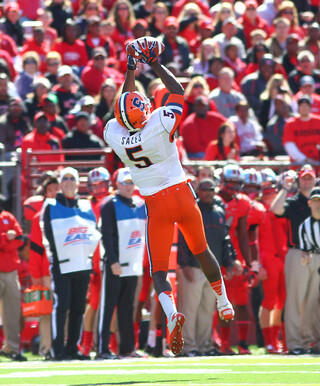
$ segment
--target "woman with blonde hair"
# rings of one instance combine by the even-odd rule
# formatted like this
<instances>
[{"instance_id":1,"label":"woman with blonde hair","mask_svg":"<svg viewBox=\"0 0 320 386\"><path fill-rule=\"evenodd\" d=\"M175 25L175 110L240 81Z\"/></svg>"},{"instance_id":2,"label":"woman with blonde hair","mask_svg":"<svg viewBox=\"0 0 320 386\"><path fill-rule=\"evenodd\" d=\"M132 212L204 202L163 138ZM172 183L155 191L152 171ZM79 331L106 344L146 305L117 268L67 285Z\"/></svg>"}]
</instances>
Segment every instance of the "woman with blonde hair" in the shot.
<instances>
[{"instance_id":1,"label":"woman with blonde hair","mask_svg":"<svg viewBox=\"0 0 320 386\"><path fill-rule=\"evenodd\" d=\"M169 12L168 8L165 3L161 2L157 2L154 6L154 9L151 15L151 20L149 23L149 27L150 35L154 37L157 37L163 33L164 29L164 22L166 18L169 14Z\"/></svg>"},{"instance_id":2,"label":"woman with blonde hair","mask_svg":"<svg viewBox=\"0 0 320 386\"><path fill-rule=\"evenodd\" d=\"M292 1L286 0L279 5L278 12L276 18L282 17L288 19L290 23L290 34L294 33L297 34L302 40L305 36L303 29L299 26L299 22L297 9L295 5Z\"/></svg>"},{"instance_id":3,"label":"woman with blonde hair","mask_svg":"<svg viewBox=\"0 0 320 386\"><path fill-rule=\"evenodd\" d=\"M177 18L180 25L179 31L179 35L186 39L189 42L197 38L198 36L198 22L202 14L202 12L200 8L197 4L193 3L187 3L180 13Z\"/></svg>"},{"instance_id":4,"label":"woman with blonde hair","mask_svg":"<svg viewBox=\"0 0 320 386\"><path fill-rule=\"evenodd\" d=\"M207 82L203 76L199 75L200 76L194 76L190 81L185 90L184 97L184 103L182 115L181 120L181 125L185 118L194 112L194 103L196 98L200 96L204 95L208 98L210 90ZM214 102L210 100L209 107L209 111L218 111Z\"/></svg>"},{"instance_id":5,"label":"woman with blonde hair","mask_svg":"<svg viewBox=\"0 0 320 386\"><path fill-rule=\"evenodd\" d=\"M276 73L270 78L266 86L265 91L261 94L260 98L262 102L261 107L261 111L259 117L259 121L263 128L266 128L268 122L275 113L275 103L274 101L277 95L282 94L286 99L290 99L291 103L291 107L293 111L296 111L296 103L292 101L292 93L289 85L285 77L281 74Z\"/></svg>"},{"instance_id":6,"label":"woman with blonde hair","mask_svg":"<svg viewBox=\"0 0 320 386\"><path fill-rule=\"evenodd\" d=\"M28 94L33 92L33 87L32 85L34 80L39 74L40 57L37 52L33 51L29 51L22 56L22 60L23 70L20 74L15 80L15 85L18 93L21 98L25 100Z\"/></svg>"},{"instance_id":7,"label":"woman with blonde hair","mask_svg":"<svg viewBox=\"0 0 320 386\"><path fill-rule=\"evenodd\" d=\"M201 44L198 56L193 62L193 73L201 74L204 75L208 74L209 70L209 66L208 61L209 58L214 55L217 56L219 55L219 50L216 44L212 38L206 38Z\"/></svg>"},{"instance_id":8,"label":"woman with blonde hair","mask_svg":"<svg viewBox=\"0 0 320 386\"><path fill-rule=\"evenodd\" d=\"M122 51L125 41L133 37L132 30L133 25L136 19L134 13L132 5L128 0L117 0L113 5L110 11L109 15L110 19L115 22L115 29L112 38L115 44L117 52L119 53Z\"/></svg>"},{"instance_id":9,"label":"woman with blonde hair","mask_svg":"<svg viewBox=\"0 0 320 386\"><path fill-rule=\"evenodd\" d=\"M215 27L214 31L214 35L216 35L222 32L222 27L223 21L230 17L235 17L235 13L233 9L233 4L229 2L222 2L220 8L216 14L215 13L213 24Z\"/></svg>"}]
</instances>

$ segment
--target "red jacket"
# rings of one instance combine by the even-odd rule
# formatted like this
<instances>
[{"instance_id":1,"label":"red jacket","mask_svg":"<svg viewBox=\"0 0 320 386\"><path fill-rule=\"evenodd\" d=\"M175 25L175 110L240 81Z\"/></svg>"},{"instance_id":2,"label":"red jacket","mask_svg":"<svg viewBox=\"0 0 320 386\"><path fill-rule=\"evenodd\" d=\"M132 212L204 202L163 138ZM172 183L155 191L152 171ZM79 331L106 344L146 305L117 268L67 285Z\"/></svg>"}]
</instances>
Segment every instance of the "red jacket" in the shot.
<instances>
[{"instance_id":1,"label":"red jacket","mask_svg":"<svg viewBox=\"0 0 320 386\"><path fill-rule=\"evenodd\" d=\"M80 39L76 39L75 44L70 44L64 41L57 42L52 46L51 51L56 51L61 54L63 64L71 66L74 65L81 67L84 67L87 63L89 59L87 53L84 43Z\"/></svg>"},{"instance_id":2,"label":"red jacket","mask_svg":"<svg viewBox=\"0 0 320 386\"><path fill-rule=\"evenodd\" d=\"M95 96L100 93L101 86L104 81L109 78L113 79L118 88L123 84L124 80L124 75L117 70L113 68L105 66L104 71L94 68L91 60L83 70L81 76L81 80L89 95Z\"/></svg>"},{"instance_id":3,"label":"red jacket","mask_svg":"<svg viewBox=\"0 0 320 386\"><path fill-rule=\"evenodd\" d=\"M39 71L40 69L40 72L44 73L46 69L46 56L50 50L49 44L47 41L43 41L43 42L40 47L38 44L36 44L33 38L29 38L23 46L21 50L21 56L23 56L26 52L33 51L37 52L39 56L41 61Z\"/></svg>"},{"instance_id":4,"label":"red jacket","mask_svg":"<svg viewBox=\"0 0 320 386\"><path fill-rule=\"evenodd\" d=\"M269 28L267 21L263 19L257 15L257 16L254 23L252 23L248 17L245 14L236 21L243 26L245 38L246 40L246 47L249 48L252 46L250 36L250 34L253 30L258 29L264 30L267 33L268 37L270 33Z\"/></svg>"},{"instance_id":5,"label":"red jacket","mask_svg":"<svg viewBox=\"0 0 320 386\"><path fill-rule=\"evenodd\" d=\"M186 118L181 127L181 133L184 139L184 144L187 152L192 153L205 152L206 149L209 142L217 139L220 125L226 121L226 118L219 113L211 111L209 111L205 118L198 117L194 112Z\"/></svg>"},{"instance_id":6,"label":"red jacket","mask_svg":"<svg viewBox=\"0 0 320 386\"><path fill-rule=\"evenodd\" d=\"M10 213L2 210L0 213L0 272L10 272L16 270L20 261L17 250L19 247L23 245L23 241L16 238L12 240L8 240L7 231L12 230L16 231L17 236L15 237L21 236L23 232L20 225L14 216Z\"/></svg>"}]
</instances>

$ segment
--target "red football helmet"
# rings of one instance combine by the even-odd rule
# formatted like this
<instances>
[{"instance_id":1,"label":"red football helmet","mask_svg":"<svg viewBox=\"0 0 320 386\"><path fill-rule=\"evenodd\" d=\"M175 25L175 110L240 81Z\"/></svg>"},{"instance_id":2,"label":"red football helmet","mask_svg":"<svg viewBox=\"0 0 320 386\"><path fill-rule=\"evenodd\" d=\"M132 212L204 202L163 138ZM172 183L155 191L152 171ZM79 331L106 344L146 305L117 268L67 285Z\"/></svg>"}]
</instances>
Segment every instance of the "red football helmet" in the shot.
<instances>
[{"instance_id":1,"label":"red football helmet","mask_svg":"<svg viewBox=\"0 0 320 386\"><path fill-rule=\"evenodd\" d=\"M116 102L115 109L115 116L117 120L120 124L131 132L134 132L141 129L146 123L150 117L151 113L150 112L151 105L149 100L145 96L138 92L125 92L120 96Z\"/></svg>"},{"instance_id":2,"label":"red football helmet","mask_svg":"<svg viewBox=\"0 0 320 386\"><path fill-rule=\"evenodd\" d=\"M108 170L102 167L97 168L93 169L88 173L88 178L87 182L89 191L92 195L93 196L97 198L102 197L108 195L110 176Z\"/></svg>"}]
</instances>

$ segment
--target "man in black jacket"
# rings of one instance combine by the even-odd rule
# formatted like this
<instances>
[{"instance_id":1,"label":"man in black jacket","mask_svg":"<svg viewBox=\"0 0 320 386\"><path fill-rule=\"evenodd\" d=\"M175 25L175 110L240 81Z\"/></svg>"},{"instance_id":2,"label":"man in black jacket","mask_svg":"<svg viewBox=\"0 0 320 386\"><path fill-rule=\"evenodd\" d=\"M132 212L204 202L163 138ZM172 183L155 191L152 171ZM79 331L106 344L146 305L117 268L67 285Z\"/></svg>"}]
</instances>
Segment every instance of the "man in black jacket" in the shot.
<instances>
[{"instance_id":1,"label":"man in black jacket","mask_svg":"<svg viewBox=\"0 0 320 386\"><path fill-rule=\"evenodd\" d=\"M186 315L186 321L184 327L184 347L181 355L189 357L205 355L220 355L213 347L211 338L212 330L212 323L216 300L212 295L212 290L201 269L198 260L192 255L180 231L179 233L178 256L178 263L180 267L177 273L178 281L178 308ZM198 203L203 219L207 241L210 248L216 257L220 265L225 267L228 275L230 276L235 258L235 253L229 237L228 230L225 221L225 215L223 204L214 197L215 187L214 181L208 178L200 181L197 191L198 199Z\"/></svg>"},{"instance_id":2,"label":"man in black jacket","mask_svg":"<svg viewBox=\"0 0 320 386\"><path fill-rule=\"evenodd\" d=\"M88 113L83 111L81 111L75 116L76 124L75 128L64 137L62 141L62 147L65 149L83 149L104 148L105 145L101 139L90 131L90 117ZM66 160L92 160L99 159L102 157L99 155L72 155L65 155Z\"/></svg>"}]
</instances>

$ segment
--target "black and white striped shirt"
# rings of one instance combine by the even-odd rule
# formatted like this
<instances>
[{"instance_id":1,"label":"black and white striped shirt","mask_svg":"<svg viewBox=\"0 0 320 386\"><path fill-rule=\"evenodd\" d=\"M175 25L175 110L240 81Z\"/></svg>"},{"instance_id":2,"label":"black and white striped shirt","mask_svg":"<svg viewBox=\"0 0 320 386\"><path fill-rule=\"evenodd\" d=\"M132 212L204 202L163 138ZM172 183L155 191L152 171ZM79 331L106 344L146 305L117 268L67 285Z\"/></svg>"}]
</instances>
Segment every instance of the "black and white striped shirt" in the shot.
<instances>
[{"instance_id":1,"label":"black and white striped shirt","mask_svg":"<svg viewBox=\"0 0 320 386\"><path fill-rule=\"evenodd\" d=\"M310 216L303 221L299 227L299 237L300 249L304 251L313 251L320 254L320 220L317 220Z\"/></svg>"}]
</instances>

